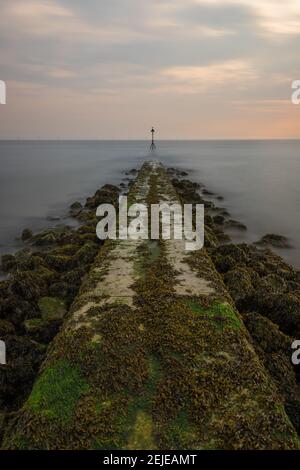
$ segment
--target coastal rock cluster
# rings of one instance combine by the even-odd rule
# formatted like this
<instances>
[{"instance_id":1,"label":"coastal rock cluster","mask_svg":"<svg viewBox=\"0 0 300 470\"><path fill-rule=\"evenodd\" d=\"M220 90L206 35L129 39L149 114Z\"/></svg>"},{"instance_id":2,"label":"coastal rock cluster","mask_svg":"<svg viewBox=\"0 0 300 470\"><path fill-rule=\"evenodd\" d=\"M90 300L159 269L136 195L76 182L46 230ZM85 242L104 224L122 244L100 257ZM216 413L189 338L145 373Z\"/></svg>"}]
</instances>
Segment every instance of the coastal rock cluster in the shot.
<instances>
[{"instance_id":1,"label":"coastal rock cluster","mask_svg":"<svg viewBox=\"0 0 300 470\"><path fill-rule=\"evenodd\" d=\"M95 208L102 203L116 204L120 189L111 185L105 185L86 201L84 206L76 201L70 208L70 215L78 220L80 227L76 229L63 225L34 234L30 229L25 229L21 235L25 246L19 253L2 255L1 270L7 274L8 279L0 282L0 340L5 341L7 354L7 364L0 367L0 439L1 437L1 428L12 412L18 409L30 393L34 379L43 360L48 346L59 330L68 309L78 292L84 277L99 250L101 242L96 236L96 225L98 221L95 216Z\"/></svg>"},{"instance_id":2,"label":"coastal rock cluster","mask_svg":"<svg viewBox=\"0 0 300 470\"><path fill-rule=\"evenodd\" d=\"M83 204L74 202L69 213L81 223L78 229L62 226L38 234L24 233L25 247L19 254L3 256L1 268L9 273L9 279L0 283L0 338L5 340L9 354L7 367L0 366L0 431L5 429L2 448L10 449L298 449L300 428L299 372L291 363L291 344L300 332L300 274L266 246L279 241L279 236L268 235L262 244L233 244L227 229L246 230L244 225L232 219L227 209L216 204L224 198L187 178L187 171L170 168L166 171L160 164L153 162L128 172L126 182L120 188L132 187L127 196L131 202L144 201L148 204L172 201L205 205L205 249L187 255L181 241L146 240L133 243L109 240L102 246L95 233L96 225L95 211L100 203L116 203L120 191L116 186L105 185Z\"/></svg>"},{"instance_id":3,"label":"coastal rock cluster","mask_svg":"<svg viewBox=\"0 0 300 470\"><path fill-rule=\"evenodd\" d=\"M217 270L222 276L227 289L231 295L249 333L251 341L259 357L271 376L284 400L286 413L300 435L300 377L299 370L291 363L292 346L294 339L300 339L300 272L288 264L277 254L271 250L270 246L285 248L290 247L288 240L283 236L272 234L268 234L255 244L232 244L230 238L225 228L232 224L229 213L223 208L217 207L214 201L202 198L207 191L200 193L202 185L183 179L179 179L173 175L173 184L181 196L184 203L203 203L207 210L205 220L205 244ZM247 228L234 220L234 225L243 230Z\"/></svg>"},{"instance_id":4,"label":"coastal rock cluster","mask_svg":"<svg viewBox=\"0 0 300 470\"><path fill-rule=\"evenodd\" d=\"M2 444L2 449L170 449L299 449L299 438L284 408L288 406L251 344L252 339L222 279L205 248L187 253L184 240L172 239L164 240L161 236L160 240L107 240L100 249L73 302L58 333L52 342L29 396L6 427ZM128 194L129 203L140 202L153 204L182 202L163 166L157 162L147 162L142 166ZM218 249L226 235L217 226L208 223L210 250ZM189 195L200 191L189 181ZM182 175L176 175L183 195ZM283 351L284 345L281 341L276 351ZM39 308L44 307L44 298Z\"/></svg>"}]
</instances>

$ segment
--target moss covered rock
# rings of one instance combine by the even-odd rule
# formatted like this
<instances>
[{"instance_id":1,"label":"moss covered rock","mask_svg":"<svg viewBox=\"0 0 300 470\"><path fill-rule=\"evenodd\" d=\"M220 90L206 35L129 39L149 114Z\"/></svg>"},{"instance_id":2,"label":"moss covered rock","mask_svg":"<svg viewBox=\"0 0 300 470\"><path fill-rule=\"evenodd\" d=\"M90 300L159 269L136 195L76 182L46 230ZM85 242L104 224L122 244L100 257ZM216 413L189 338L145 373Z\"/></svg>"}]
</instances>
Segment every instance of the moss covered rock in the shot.
<instances>
[{"instance_id":1,"label":"moss covered rock","mask_svg":"<svg viewBox=\"0 0 300 470\"><path fill-rule=\"evenodd\" d=\"M48 286L47 280L45 276L41 273L31 271L15 272L11 282L11 289L13 293L21 297L26 300L32 301L44 295L46 295Z\"/></svg>"},{"instance_id":2,"label":"moss covered rock","mask_svg":"<svg viewBox=\"0 0 300 470\"><path fill-rule=\"evenodd\" d=\"M247 269L240 267L227 272L224 276L224 281L230 293L236 302L243 298L247 296L247 297L252 295L254 290L252 283L251 277Z\"/></svg>"},{"instance_id":3,"label":"moss covered rock","mask_svg":"<svg viewBox=\"0 0 300 470\"><path fill-rule=\"evenodd\" d=\"M282 333L276 325L268 319L256 313L250 313L243 316L245 324L251 336L255 349L278 388L280 393L284 398L284 404L286 412L297 431L300 435L300 388L294 367L291 361L291 345L294 339Z\"/></svg>"},{"instance_id":4,"label":"moss covered rock","mask_svg":"<svg viewBox=\"0 0 300 470\"><path fill-rule=\"evenodd\" d=\"M4 272L8 272L12 270L16 267L16 260L14 255L10 254L5 254L7 255L2 255L1 260L1 268Z\"/></svg>"},{"instance_id":5,"label":"moss covered rock","mask_svg":"<svg viewBox=\"0 0 300 470\"><path fill-rule=\"evenodd\" d=\"M65 301L59 298L51 297L41 297L38 301L38 305L40 309L42 318L43 320L48 322L54 320L62 320L66 313Z\"/></svg>"}]
</instances>

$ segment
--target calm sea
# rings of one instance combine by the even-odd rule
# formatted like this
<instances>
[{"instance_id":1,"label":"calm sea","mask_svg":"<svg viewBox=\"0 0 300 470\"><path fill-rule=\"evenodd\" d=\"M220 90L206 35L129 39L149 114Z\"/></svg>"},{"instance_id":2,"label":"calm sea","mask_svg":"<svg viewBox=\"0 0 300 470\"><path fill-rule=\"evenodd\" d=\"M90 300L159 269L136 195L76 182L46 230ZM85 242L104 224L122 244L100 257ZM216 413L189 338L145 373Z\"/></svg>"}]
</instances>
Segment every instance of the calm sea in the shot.
<instances>
[{"instance_id":1,"label":"calm sea","mask_svg":"<svg viewBox=\"0 0 300 470\"><path fill-rule=\"evenodd\" d=\"M70 223L66 216L68 206L75 200L83 201L104 183L119 183L126 170L139 166L146 160L150 158L148 141L0 141L0 253L14 251L20 244L18 238L24 228L29 227L36 231L59 222ZM248 228L247 234L235 234L235 240L255 241L265 234L271 232L288 236L294 248L280 252L292 264L300 268L300 141L158 141L156 158L168 165L191 170L190 178L205 184L207 188L224 197L224 201L218 204L228 208L234 218L244 222Z\"/></svg>"}]
</instances>

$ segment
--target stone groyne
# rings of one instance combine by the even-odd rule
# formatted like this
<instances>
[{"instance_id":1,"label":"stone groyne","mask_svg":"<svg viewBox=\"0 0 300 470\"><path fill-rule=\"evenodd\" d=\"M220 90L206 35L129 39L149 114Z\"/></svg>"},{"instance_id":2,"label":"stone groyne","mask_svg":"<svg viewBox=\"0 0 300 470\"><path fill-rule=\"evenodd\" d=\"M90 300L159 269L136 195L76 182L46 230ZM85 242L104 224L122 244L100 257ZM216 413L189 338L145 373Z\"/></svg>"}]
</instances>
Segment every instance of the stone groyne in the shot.
<instances>
[{"instance_id":1,"label":"stone groyne","mask_svg":"<svg viewBox=\"0 0 300 470\"><path fill-rule=\"evenodd\" d=\"M204 248L195 252L186 252L183 240L108 240L101 248L72 305L59 332L48 349L46 357L29 397L11 422L4 435L3 448L10 449L281 449L299 449L298 435L285 412L283 400L265 367L255 351L242 319L208 253ZM145 163L141 169L128 195L129 201L150 204L182 202L164 167L157 163Z\"/></svg>"}]
</instances>

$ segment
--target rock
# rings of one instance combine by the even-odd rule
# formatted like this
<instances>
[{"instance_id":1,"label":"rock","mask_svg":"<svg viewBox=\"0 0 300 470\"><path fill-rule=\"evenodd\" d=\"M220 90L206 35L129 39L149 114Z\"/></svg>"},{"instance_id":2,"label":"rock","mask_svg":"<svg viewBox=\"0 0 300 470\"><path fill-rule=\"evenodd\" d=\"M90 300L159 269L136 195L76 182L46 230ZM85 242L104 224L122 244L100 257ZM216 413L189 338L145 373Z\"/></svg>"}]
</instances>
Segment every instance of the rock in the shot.
<instances>
[{"instance_id":1,"label":"rock","mask_svg":"<svg viewBox=\"0 0 300 470\"><path fill-rule=\"evenodd\" d=\"M97 219L95 219L95 223L91 223L80 226L77 231L78 234L91 234L95 235L96 231Z\"/></svg>"},{"instance_id":2,"label":"rock","mask_svg":"<svg viewBox=\"0 0 300 470\"><path fill-rule=\"evenodd\" d=\"M77 235L75 230L71 227L67 225L61 224L54 228L45 230L33 236L30 242L31 245L46 248L54 245L63 244L71 244L77 242Z\"/></svg>"},{"instance_id":3,"label":"rock","mask_svg":"<svg viewBox=\"0 0 300 470\"><path fill-rule=\"evenodd\" d=\"M227 255L226 256L216 255L213 259L216 268L219 273L224 274L231 270L233 270L236 266L236 262L231 256Z\"/></svg>"},{"instance_id":4,"label":"rock","mask_svg":"<svg viewBox=\"0 0 300 470\"><path fill-rule=\"evenodd\" d=\"M57 255L47 254L45 257L45 261L50 268L60 272L66 271L73 268L74 264L75 264L74 259L72 256L62 255Z\"/></svg>"},{"instance_id":5,"label":"rock","mask_svg":"<svg viewBox=\"0 0 300 470\"><path fill-rule=\"evenodd\" d=\"M52 252L48 253L55 256L74 256L79 249L80 248L80 244L67 244L60 246L50 251Z\"/></svg>"},{"instance_id":6,"label":"rock","mask_svg":"<svg viewBox=\"0 0 300 470\"><path fill-rule=\"evenodd\" d=\"M299 387L295 371L291 362L291 350L292 338L280 332L276 325L266 318L256 313L250 313L243 316L244 323L250 334L256 352L264 365L268 371L284 399L285 410L291 421L299 434L300 431L300 408Z\"/></svg>"},{"instance_id":7,"label":"rock","mask_svg":"<svg viewBox=\"0 0 300 470\"><path fill-rule=\"evenodd\" d=\"M7 415L4 411L0 411L0 442L2 442L3 436L5 432L6 428L6 421Z\"/></svg>"},{"instance_id":8,"label":"rock","mask_svg":"<svg viewBox=\"0 0 300 470\"><path fill-rule=\"evenodd\" d=\"M191 204L205 204L205 202L197 191L200 187L199 183L192 182L188 180L184 179L180 180L176 178L174 178L173 180L172 178L172 183L175 188L178 195L182 198L184 202ZM209 206L205 205L206 209Z\"/></svg>"},{"instance_id":9,"label":"rock","mask_svg":"<svg viewBox=\"0 0 300 470\"><path fill-rule=\"evenodd\" d=\"M220 211L220 215L223 215L225 217L229 217L230 215L229 211L225 209L221 209Z\"/></svg>"},{"instance_id":10,"label":"rock","mask_svg":"<svg viewBox=\"0 0 300 470\"><path fill-rule=\"evenodd\" d=\"M15 332L15 328L13 324L10 321L6 320L0 319L0 338L2 338L8 335L14 334Z\"/></svg>"},{"instance_id":11,"label":"rock","mask_svg":"<svg viewBox=\"0 0 300 470\"><path fill-rule=\"evenodd\" d=\"M233 299L237 302L244 298L244 297L252 295L253 291L253 288L250 274L246 268L240 268L240 267L227 272L224 277L224 281Z\"/></svg>"},{"instance_id":12,"label":"rock","mask_svg":"<svg viewBox=\"0 0 300 470\"><path fill-rule=\"evenodd\" d=\"M46 246L58 243L59 239L59 235L53 230L46 230L36 235L32 238L32 240L31 241L33 245L38 246Z\"/></svg>"},{"instance_id":13,"label":"rock","mask_svg":"<svg viewBox=\"0 0 300 470\"><path fill-rule=\"evenodd\" d=\"M18 251L15 255L16 264L16 268L19 270L33 270L35 267L35 263L34 259L32 255L32 250L29 248L25 248L25 249Z\"/></svg>"},{"instance_id":14,"label":"rock","mask_svg":"<svg viewBox=\"0 0 300 470\"><path fill-rule=\"evenodd\" d=\"M36 299L47 293L48 284L45 276L40 273L28 271L24 271L22 272L15 272L12 279L11 284L11 291L25 300L31 301Z\"/></svg>"},{"instance_id":15,"label":"rock","mask_svg":"<svg viewBox=\"0 0 300 470\"><path fill-rule=\"evenodd\" d=\"M10 254L5 254L7 255L2 255L1 260L1 268L3 271L4 272L9 272L15 268L16 266L16 260L14 255Z\"/></svg>"},{"instance_id":16,"label":"rock","mask_svg":"<svg viewBox=\"0 0 300 470\"><path fill-rule=\"evenodd\" d=\"M167 174L170 176L184 177L188 176L188 173L185 171L171 167L167 169Z\"/></svg>"},{"instance_id":17,"label":"rock","mask_svg":"<svg viewBox=\"0 0 300 470\"><path fill-rule=\"evenodd\" d=\"M272 302L271 307L269 311L265 311L266 316L276 323L280 328L283 332L291 336L300 337L300 301L295 295L291 294L275 294L272 298Z\"/></svg>"},{"instance_id":18,"label":"rock","mask_svg":"<svg viewBox=\"0 0 300 470\"><path fill-rule=\"evenodd\" d=\"M58 280L50 285L49 290L49 295L55 297L61 298L65 300L67 306L71 306L70 305L77 294L81 286L84 277L86 273L86 266L80 266L80 267L73 269L62 274Z\"/></svg>"},{"instance_id":19,"label":"rock","mask_svg":"<svg viewBox=\"0 0 300 470\"><path fill-rule=\"evenodd\" d=\"M278 326L282 332L293 337L300 337L300 300L296 295L289 293L269 293L262 287L261 289L258 284L254 293L240 309L244 311L255 311L266 317Z\"/></svg>"},{"instance_id":20,"label":"rock","mask_svg":"<svg viewBox=\"0 0 300 470\"><path fill-rule=\"evenodd\" d=\"M32 318L34 319L29 319L24 321L24 326L26 333L33 336L37 336L41 331L44 325L44 323L43 319L39 318Z\"/></svg>"},{"instance_id":21,"label":"rock","mask_svg":"<svg viewBox=\"0 0 300 470\"><path fill-rule=\"evenodd\" d=\"M128 175L132 175L133 176L137 174L139 172L135 169L131 169L131 170L126 172L125 174Z\"/></svg>"},{"instance_id":22,"label":"rock","mask_svg":"<svg viewBox=\"0 0 300 470\"><path fill-rule=\"evenodd\" d=\"M0 301L0 317L11 322L18 330L22 322L27 318L31 318L39 315L38 307L34 300L33 301L29 301L8 292L6 297Z\"/></svg>"},{"instance_id":23,"label":"rock","mask_svg":"<svg viewBox=\"0 0 300 470\"><path fill-rule=\"evenodd\" d=\"M61 219L61 217L59 216L49 215L48 217L47 215L47 220L52 221L60 221Z\"/></svg>"},{"instance_id":24,"label":"rock","mask_svg":"<svg viewBox=\"0 0 300 470\"><path fill-rule=\"evenodd\" d=\"M5 338L7 357L7 363L5 367L1 367L0 382L0 402L4 404L6 408L13 409L19 408L32 389L33 382L45 355L45 347L27 338L13 335L9 335Z\"/></svg>"},{"instance_id":25,"label":"rock","mask_svg":"<svg viewBox=\"0 0 300 470\"><path fill-rule=\"evenodd\" d=\"M51 285L49 289L49 295L56 297L59 297L64 299L68 307L70 306L80 287L80 283L79 285L71 284L68 282L64 282L63 279L52 284Z\"/></svg>"},{"instance_id":26,"label":"rock","mask_svg":"<svg viewBox=\"0 0 300 470\"><path fill-rule=\"evenodd\" d=\"M28 336L32 339L40 343L49 344L58 332L62 322L61 320L52 320L48 322L41 319L35 318L37 319L32 319L24 321L24 328Z\"/></svg>"},{"instance_id":27,"label":"rock","mask_svg":"<svg viewBox=\"0 0 300 470\"><path fill-rule=\"evenodd\" d=\"M223 215L225 217L229 217L230 215L230 214L227 209L222 208L217 206L215 206L210 210L215 213L217 214L215 215Z\"/></svg>"},{"instance_id":28,"label":"rock","mask_svg":"<svg viewBox=\"0 0 300 470\"><path fill-rule=\"evenodd\" d=\"M203 189L202 192L203 195L213 196L216 195L212 192L206 189Z\"/></svg>"},{"instance_id":29,"label":"rock","mask_svg":"<svg viewBox=\"0 0 300 470\"><path fill-rule=\"evenodd\" d=\"M224 216L220 215L217 215L213 217L213 222L218 225L223 225L225 221L225 220Z\"/></svg>"},{"instance_id":30,"label":"rock","mask_svg":"<svg viewBox=\"0 0 300 470\"><path fill-rule=\"evenodd\" d=\"M241 245L228 244L218 247L213 253L213 257L217 254L221 255L222 256L230 256L236 261L237 265L242 266L246 265L248 260L248 255L247 250L245 245L241 244Z\"/></svg>"},{"instance_id":31,"label":"rock","mask_svg":"<svg viewBox=\"0 0 300 470\"><path fill-rule=\"evenodd\" d=\"M205 241L205 247L208 249L213 249L217 247L218 245L218 240L214 232L210 226L206 225L205 228L205 238L204 243Z\"/></svg>"},{"instance_id":32,"label":"rock","mask_svg":"<svg viewBox=\"0 0 300 470\"><path fill-rule=\"evenodd\" d=\"M78 201L75 201L75 202L71 204L70 209L73 210L79 210L83 208L82 204Z\"/></svg>"},{"instance_id":33,"label":"rock","mask_svg":"<svg viewBox=\"0 0 300 470\"><path fill-rule=\"evenodd\" d=\"M260 283L260 288L264 289L268 292L273 293L283 293L287 290L287 285L284 279L276 274L269 274L266 276L261 278Z\"/></svg>"},{"instance_id":34,"label":"rock","mask_svg":"<svg viewBox=\"0 0 300 470\"><path fill-rule=\"evenodd\" d=\"M66 313L66 308L64 300L54 297L43 297L38 300L38 305L40 309L42 320L48 322L56 320L62 320Z\"/></svg>"},{"instance_id":35,"label":"rock","mask_svg":"<svg viewBox=\"0 0 300 470\"><path fill-rule=\"evenodd\" d=\"M120 191L120 189L114 185L106 184L101 189L97 190L94 196L89 198L87 198L85 206L86 207L90 209L95 209L101 204L111 204L115 205L117 202Z\"/></svg>"},{"instance_id":36,"label":"rock","mask_svg":"<svg viewBox=\"0 0 300 470\"><path fill-rule=\"evenodd\" d=\"M254 243L257 245L266 246L272 246L278 248L293 248L290 244L288 239L284 236L275 234L268 234L264 236L258 241Z\"/></svg>"},{"instance_id":37,"label":"rock","mask_svg":"<svg viewBox=\"0 0 300 470\"><path fill-rule=\"evenodd\" d=\"M84 207L84 209L78 214L77 219L82 222L87 223L85 222L90 222L95 216L95 207L94 209L90 209L86 207Z\"/></svg>"},{"instance_id":38,"label":"rock","mask_svg":"<svg viewBox=\"0 0 300 470\"><path fill-rule=\"evenodd\" d=\"M230 236L227 234L223 232L224 231L220 229L219 231L215 231L215 234L218 240L219 244L225 244L230 242L231 240Z\"/></svg>"},{"instance_id":39,"label":"rock","mask_svg":"<svg viewBox=\"0 0 300 470\"><path fill-rule=\"evenodd\" d=\"M91 242L87 242L89 243L86 243L79 249L74 257L74 263L75 261L79 267L82 264L89 264L93 261L99 250L99 248L98 244Z\"/></svg>"},{"instance_id":40,"label":"rock","mask_svg":"<svg viewBox=\"0 0 300 470\"><path fill-rule=\"evenodd\" d=\"M70 215L73 217L77 217L79 215L83 208L82 204L80 202L76 201L70 207Z\"/></svg>"},{"instance_id":41,"label":"rock","mask_svg":"<svg viewBox=\"0 0 300 470\"><path fill-rule=\"evenodd\" d=\"M30 229L26 228L27 229L24 229L21 235L21 237L22 241L26 241L31 239L33 235L32 231Z\"/></svg>"},{"instance_id":42,"label":"rock","mask_svg":"<svg viewBox=\"0 0 300 470\"><path fill-rule=\"evenodd\" d=\"M264 265L263 262L258 261L254 260L250 260L247 264L247 266L251 268L257 272L259 276L263 276L266 274L266 270Z\"/></svg>"},{"instance_id":43,"label":"rock","mask_svg":"<svg viewBox=\"0 0 300 470\"><path fill-rule=\"evenodd\" d=\"M246 231L247 229L246 225L238 221L231 219L230 219L225 222L225 227L228 228L238 229L239 230Z\"/></svg>"}]
</instances>

